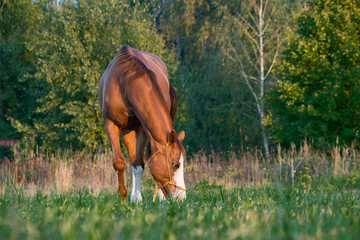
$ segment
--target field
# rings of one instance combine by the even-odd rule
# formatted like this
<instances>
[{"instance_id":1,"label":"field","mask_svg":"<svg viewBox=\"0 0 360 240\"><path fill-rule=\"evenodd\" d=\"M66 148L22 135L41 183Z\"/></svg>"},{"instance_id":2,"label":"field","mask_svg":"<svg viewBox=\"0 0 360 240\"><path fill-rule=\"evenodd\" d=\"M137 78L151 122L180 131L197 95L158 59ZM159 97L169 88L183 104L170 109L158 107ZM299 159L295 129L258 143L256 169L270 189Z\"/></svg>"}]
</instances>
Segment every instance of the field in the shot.
<instances>
[{"instance_id":1,"label":"field","mask_svg":"<svg viewBox=\"0 0 360 240\"><path fill-rule=\"evenodd\" d=\"M243 239L360 239L360 191L359 154L356 150L335 148L323 153L314 151L308 146L302 146L299 150L279 151L273 164L267 164L257 153L231 154L213 154L198 153L189 157L186 168L187 198L184 202L152 202L154 187L148 171L143 177L143 202L136 204L120 201L116 191L116 175L109 162L112 153L107 152L91 156L81 154L75 155L60 154L47 156L39 154L17 155L15 159L3 162L0 169L0 239ZM128 179L127 186L132 183Z\"/></svg>"},{"instance_id":2,"label":"field","mask_svg":"<svg viewBox=\"0 0 360 240\"><path fill-rule=\"evenodd\" d=\"M150 189L144 193L145 201L139 205L120 202L118 196L112 192L106 192L94 193L87 190L59 194L55 193L45 194L39 192L32 196L25 195L21 188L15 188L7 189L0 197L0 239L7 239L237 239L241 238L252 239L277 239L281 238L290 239L358 239L360 235L359 221L360 211L360 176L352 175L335 178L314 180L307 185L285 186L274 184L250 187L238 187L226 189L220 186L210 185L204 181L191 188L188 192L188 198L183 203L171 202L151 203L152 193Z\"/></svg>"}]
</instances>

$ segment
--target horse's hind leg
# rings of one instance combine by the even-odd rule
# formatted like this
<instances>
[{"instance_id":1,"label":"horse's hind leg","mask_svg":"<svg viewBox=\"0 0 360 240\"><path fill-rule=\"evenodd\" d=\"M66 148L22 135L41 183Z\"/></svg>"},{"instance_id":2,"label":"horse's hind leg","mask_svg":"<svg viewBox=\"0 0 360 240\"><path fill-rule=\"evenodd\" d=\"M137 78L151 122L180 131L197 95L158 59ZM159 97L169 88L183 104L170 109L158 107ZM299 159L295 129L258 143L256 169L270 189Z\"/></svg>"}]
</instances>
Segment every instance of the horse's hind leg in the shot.
<instances>
[{"instance_id":1,"label":"horse's hind leg","mask_svg":"<svg viewBox=\"0 0 360 240\"><path fill-rule=\"evenodd\" d=\"M128 150L129 158L130 165L132 165L136 156L136 138L135 131L122 131L122 138L124 143Z\"/></svg>"},{"instance_id":2,"label":"horse's hind leg","mask_svg":"<svg viewBox=\"0 0 360 240\"><path fill-rule=\"evenodd\" d=\"M119 139L121 130L118 126L116 126L112 121L108 120L105 123L108 136L109 139L111 144L114 156L113 162L113 166L118 173L119 188L118 193L122 196L125 201L126 199L127 191L125 185L124 173L125 167L125 163L123 155L121 153L120 147L120 143Z\"/></svg>"}]
</instances>

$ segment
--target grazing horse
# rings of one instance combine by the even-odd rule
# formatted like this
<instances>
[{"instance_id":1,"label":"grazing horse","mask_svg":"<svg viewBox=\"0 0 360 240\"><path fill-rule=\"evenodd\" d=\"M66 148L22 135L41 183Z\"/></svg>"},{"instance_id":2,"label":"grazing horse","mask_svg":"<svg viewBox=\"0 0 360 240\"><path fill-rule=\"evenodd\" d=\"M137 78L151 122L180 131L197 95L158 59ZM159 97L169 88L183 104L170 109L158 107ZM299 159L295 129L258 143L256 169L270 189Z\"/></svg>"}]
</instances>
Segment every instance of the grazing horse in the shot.
<instances>
[{"instance_id":1,"label":"grazing horse","mask_svg":"<svg viewBox=\"0 0 360 240\"><path fill-rule=\"evenodd\" d=\"M131 202L142 201L141 190L141 177L145 166L144 157L144 150L147 140L149 143L147 156L151 156L150 160L146 159L150 166L150 171L157 185L166 198L173 197L182 199L186 197L183 169L185 152L181 142L186 134L182 131L177 135L174 129L173 123L177 109L177 96L175 90L169 82L167 70L163 61L157 56L150 53L139 51L129 46L123 46L108 66L101 78L98 91L99 101L109 140L114 154L113 165L118 174L119 186L119 193L125 201L127 193L124 176L125 160L121 152L119 138L121 133L124 144L128 150L130 163L132 167L132 185ZM161 191L158 196L163 198Z\"/></svg>"}]
</instances>

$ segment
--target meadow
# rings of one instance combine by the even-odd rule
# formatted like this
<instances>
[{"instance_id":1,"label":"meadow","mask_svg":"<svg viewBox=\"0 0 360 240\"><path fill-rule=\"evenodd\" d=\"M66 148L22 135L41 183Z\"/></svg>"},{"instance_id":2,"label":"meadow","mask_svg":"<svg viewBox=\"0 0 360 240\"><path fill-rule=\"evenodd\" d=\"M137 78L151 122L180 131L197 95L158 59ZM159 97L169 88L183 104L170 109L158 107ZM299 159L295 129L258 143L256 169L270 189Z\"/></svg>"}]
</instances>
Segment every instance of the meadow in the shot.
<instances>
[{"instance_id":1,"label":"meadow","mask_svg":"<svg viewBox=\"0 0 360 240\"><path fill-rule=\"evenodd\" d=\"M307 185L285 186L278 184L267 184L259 186L226 188L216 185L211 185L204 181L190 188L187 199L183 202L151 202L152 190L146 189L144 202L137 204L125 203L120 201L116 193L107 191L96 193L86 190L75 192L45 194L40 191L31 196L24 193L21 188L13 188L7 189L0 195L0 239L7 239L223 239L280 239L358 239L360 235L359 223L360 209L360 180L359 175L350 175L341 177L332 177L328 179L317 179Z\"/></svg>"},{"instance_id":2,"label":"meadow","mask_svg":"<svg viewBox=\"0 0 360 240\"><path fill-rule=\"evenodd\" d=\"M19 139L20 143L10 149L0 146L0 239L280 239L360 239L359 208L360 174L360 67L360 1L356 0L231 0L163 0L147 1L123 0L0 0L0 140ZM143 177L143 203L121 202L117 194L118 182L112 163L113 158L99 105L97 90L102 75L121 47L127 44L139 50L155 54L165 62L170 81L178 95L178 113L173 129L185 130L187 135L183 143L189 153L185 162L185 178L187 197L184 202L163 201L151 202L155 184L147 168ZM131 187L131 168L128 163L125 174L129 198ZM136 104L129 103L136 113Z\"/></svg>"},{"instance_id":3,"label":"meadow","mask_svg":"<svg viewBox=\"0 0 360 240\"><path fill-rule=\"evenodd\" d=\"M48 155L37 153L28 154L18 152L14 159L2 162L0 170L0 239L223 239L358 239L360 235L360 195L359 152L351 148L336 148L320 152L314 150L305 143L298 149L282 150L278 148L271 164L266 163L258 151L239 153L207 154L202 152L189 156L186 167L187 197L184 202L162 201L152 202L154 187L148 170L143 177L143 202L136 204L120 201L117 192L116 176L111 164L111 152L107 151L90 156L82 153L74 154L61 153L53 155ZM126 185L131 186L130 178Z\"/></svg>"}]
</instances>

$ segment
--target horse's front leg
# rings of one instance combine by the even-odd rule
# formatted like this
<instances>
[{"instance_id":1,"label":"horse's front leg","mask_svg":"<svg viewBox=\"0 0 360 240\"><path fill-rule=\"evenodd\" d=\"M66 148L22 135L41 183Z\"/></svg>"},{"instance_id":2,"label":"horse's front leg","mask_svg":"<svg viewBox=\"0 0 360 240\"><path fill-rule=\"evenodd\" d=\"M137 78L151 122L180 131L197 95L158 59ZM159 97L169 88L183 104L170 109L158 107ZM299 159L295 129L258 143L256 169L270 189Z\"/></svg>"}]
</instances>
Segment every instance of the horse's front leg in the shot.
<instances>
[{"instance_id":1,"label":"horse's front leg","mask_svg":"<svg viewBox=\"0 0 360 240\"><path fill-rule=\"evenodd\" d=\"M132 164L132 186L131 201L134 202L138 201L142 201L141 190L141 179L144 169L144 149L146 144L147 138L147 137L144 132L142 127L139 127L136 131L136 156L134 161Z\"/></svg>"},{"instance_id":2,"label":"horse's front leg","mask_svg":"<svg viewBox=\"0 0 360 240\"><path fill-rule=\"evenodd\" d=\"M143 169L141 166L136 167L136 168L132 167L132 187L131 200L133 202L140 201L142 200L141 191L141 178L143 173ZM129 159L131 166L133 166L134 161L136 157L136 136L135 131L132 131L128 132L123 132L122 134L122 138L124 143L128 150L129 155Z\"/></svg>"}]
</instances>

